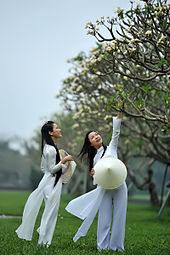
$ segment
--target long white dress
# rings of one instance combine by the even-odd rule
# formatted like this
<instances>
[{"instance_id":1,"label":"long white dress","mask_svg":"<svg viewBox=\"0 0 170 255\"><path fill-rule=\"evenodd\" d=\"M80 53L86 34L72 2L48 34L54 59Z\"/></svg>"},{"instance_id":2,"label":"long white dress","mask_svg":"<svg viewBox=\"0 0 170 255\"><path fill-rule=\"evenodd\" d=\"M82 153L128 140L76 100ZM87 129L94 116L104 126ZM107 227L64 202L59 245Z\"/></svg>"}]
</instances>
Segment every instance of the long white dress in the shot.
<instances>
[{"instance_id":1,"label":"long white dress","mask_svg":"<svg viewBox=\"0 0 170 255\"><path fill-rule=\"evenodd\" d=\"M83 220L84 220L73 239L75 243L81 236L85 236L93 221L99 209L98 219L97 240L97 246L98 250L109 250L107 249L122 251L124 250L125 224L126 220L127 200L127 189L125 181L119 188L111 190L104 189L99 186L95 189L77 198L70 201L66 208L67 211ZM103 158L110 157L117 158L117 148L119 135L120 131L121 119L117 119L116 117L113 117L113 132L111 141L105 152ZM98 149L93 161L94 166L100 159L103 153L103 146ZM114 209L113 218L112 231L111 226L112 212ZM110 236L110 229L112 234Z\"/></svg>"},{"instance_id":2,"label":"long white dress","mask_svg":"<svg viewBox=\"0 0 170 255\"><path fill-rule=\"evenodd\" d=\"M60 200L62 185L62 180L60 177L54 188L55 177L51 174L57 173L63 166L65 169L65 165L61 164L61 160L57 165L56 162L56 151L54 147L50 145L46 144L43 150L43 154L41 162L41 168L44 173L44 175L37 188L30 195L25 205L22 219L22 223L16 231L18 237L23 239L30 240L32 239L32 236L36 219L41 205L44 198L45 204L45 208L41 220L40 226L37 230L39 234L39 239L38 243L41 245L47 245L47 248L51 243L57 219Z\"/></svg>"}]
</instances>

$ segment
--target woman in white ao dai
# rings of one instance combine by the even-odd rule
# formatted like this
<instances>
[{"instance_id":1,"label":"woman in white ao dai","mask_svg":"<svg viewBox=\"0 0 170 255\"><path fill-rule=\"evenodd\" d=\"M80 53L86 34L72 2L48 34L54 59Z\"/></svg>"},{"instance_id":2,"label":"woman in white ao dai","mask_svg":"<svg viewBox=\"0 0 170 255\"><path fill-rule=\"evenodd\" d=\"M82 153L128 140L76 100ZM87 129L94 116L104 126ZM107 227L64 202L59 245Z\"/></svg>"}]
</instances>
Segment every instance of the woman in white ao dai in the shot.
<instances>
[{"instance_id":1,"label":"woman in white ao dai","mask_svg":"<svg viewBox=\"0 0 170 255\"><path fill-rule=\"evenodd\" d=\"M44 173L44 175L38 186L36 190L31 193L25 205L22 219L22 223L16 231L18 237L27 240L32 240L33 231L36 219L41 205L44 198L45 204L45 208L41 219L41 223L38 229L39 237L39 245L47 246L48 247L51 243L57 219L60 200L62 185L61 175L63 166L65 169L65 163L72 160L71 154L61 159L57 146L57 140L62 137L61 130L54 122L50 121L44 124L41 130L42 138L42 153L41 168ZM46 144L44 146L44 140Z\"/></svg>"},{"instance_id":2,"label":"woman in white ao dai","mask_svg":"<svg viewBox=\"0 0 170 255\"><path fill-rule=\"evenodd\" d=\"M124 251L125 225L126 220L127 200L127 189L125 181L119 188L111 190L104 189L99 186L95 189L73 200L67 205L66 210L72 214L84 220L78 231L73 239L76 242L81 236L85 236L96 215L99 209L98 217L97 238L97 250L105 250ZM82 149L80 155L84 156L87 155L89 160L89 168L93 177L94 171L93 167L98 161L102 157L112 157L117 158L117 148L121 122L121 116L119 112L117 117L113 117L113 132L111 141L109 146L103 146L102 138L96 131L91 131L86 134L85 141ZM112 210L113 212L113 221L112 228L111 230Z\"/></svg>"}]
</instances>

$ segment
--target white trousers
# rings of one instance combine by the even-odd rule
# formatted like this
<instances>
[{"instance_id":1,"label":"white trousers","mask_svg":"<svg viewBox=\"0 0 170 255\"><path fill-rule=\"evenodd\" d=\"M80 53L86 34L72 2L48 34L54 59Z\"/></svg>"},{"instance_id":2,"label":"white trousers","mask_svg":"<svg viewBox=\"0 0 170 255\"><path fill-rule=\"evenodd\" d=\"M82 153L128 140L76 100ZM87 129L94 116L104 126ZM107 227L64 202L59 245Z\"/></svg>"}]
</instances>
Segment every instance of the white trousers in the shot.
<instances>
[{"instance_id":1,"label":"white trousers","mask_svg":"<svg viewBox=\"0 0 170 255\"><path fill-rule=\"evenodd\" d=\"M50 175L49 173L45 173L36 190L31 193L25 205L23 213L22 222L16 231L18 237L27 240L32 240L33 231L38 213L43 200L45 200L45 208L41 220L40 226L37 230L39 234L39 239L38 243L40 244L49 246L51 243L56 223L57 219L59 206L62 187L62 181L60 177L59 182L53 187L55 178Z\"/></svg>"},{"instance_id":2,"label":"white trousers","mask_svg":"<svg viewBox=\"0 0 170 255\"><path fill-rule=\"evenodd\" d=\"M97 240L97 246L98 250L106 250L108 249L122 251L124 250L125 225L126 220L127 202L127 187L125 181L119 188L112 190L106 190L99 209L98 219ZM113 211L113 216L112 231L111 229L112 213ZM111 230L111 236L110 233L110 229Z\"/></svg>"},{"instance_id":3,"label":"white trousers","mask_svg":"<svg viewBox=\"0 0 170 255\"><path fill-rule=\"evenodd\" d=\"M60 178L55 186L56 187L53 187L54 183L54 178L51 178L51 180L44 188L43 192L45 203L45 208L41 219L41 223L39 228L37 230L39 234L39 239L38 243L41 245L45 245L48 247L51 243L57 219L60 201L61 192L62 186L62 182L61 178Z\"/></svg>"}]
</instances>

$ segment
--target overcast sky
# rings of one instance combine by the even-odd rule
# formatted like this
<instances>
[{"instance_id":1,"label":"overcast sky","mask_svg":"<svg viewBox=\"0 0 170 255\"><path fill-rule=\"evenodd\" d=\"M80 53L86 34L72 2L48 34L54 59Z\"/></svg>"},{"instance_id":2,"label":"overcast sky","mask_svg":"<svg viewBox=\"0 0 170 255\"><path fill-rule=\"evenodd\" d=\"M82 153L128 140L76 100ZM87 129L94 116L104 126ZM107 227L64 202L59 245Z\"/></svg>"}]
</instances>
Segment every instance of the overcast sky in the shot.
<instances>
[{"instance_id":1,"label":"overcast sky","mask_svg":"<svg viewBox=\"0 0 170 255\"><path fill-rule=\"evenodd\" d=\"M80 51L84 51L88 52L95 44L95 38L86 34L85 24L90 21L94 22L102 16L113 16L118 7L127 9L129 5L129 0L30 0L0 0L0 124L0 138L9 138L16 135L27 140L34 134L34 130L38 128L55 112L61 111L61 107L55 97L61 86L61 80L67 77L69 68L67 60L77 55Z\"/></svg>"}]
</instances>

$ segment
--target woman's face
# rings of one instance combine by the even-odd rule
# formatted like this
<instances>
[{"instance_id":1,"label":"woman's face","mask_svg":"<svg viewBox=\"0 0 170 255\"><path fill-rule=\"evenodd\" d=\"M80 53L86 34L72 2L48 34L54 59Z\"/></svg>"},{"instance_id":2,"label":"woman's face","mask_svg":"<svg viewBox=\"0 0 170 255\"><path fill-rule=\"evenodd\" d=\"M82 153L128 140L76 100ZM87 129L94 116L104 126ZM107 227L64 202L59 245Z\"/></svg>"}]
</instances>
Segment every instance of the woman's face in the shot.
<instances>
[{"instance_id":1,"label":"woman's face","mask_svg":"<svg viewBox=\"0 0 170 255\"><path fill-rule=\"evenodd\" d=\"M91 144L91 146L92 146L97 149L98 149L102 146L103 140L102 142L102 138L97 132L93 131L90 133L89 132L88 138Z\"/></svg>"},{"instance_id":2,"label":"woman's face","mask_svg":"<svg viewBox=\"0 0 170 255\"><path fill-rule=\"evenodd\" d=\"M61 130L57 125L57 124L54 123L53 126L53 131L51 132L50 130L49 134L56 139L59 138L61 138L62 137Z\"/></svg>"}]
</instances>

